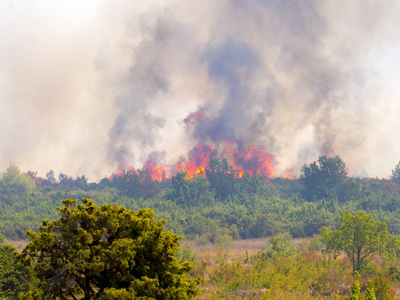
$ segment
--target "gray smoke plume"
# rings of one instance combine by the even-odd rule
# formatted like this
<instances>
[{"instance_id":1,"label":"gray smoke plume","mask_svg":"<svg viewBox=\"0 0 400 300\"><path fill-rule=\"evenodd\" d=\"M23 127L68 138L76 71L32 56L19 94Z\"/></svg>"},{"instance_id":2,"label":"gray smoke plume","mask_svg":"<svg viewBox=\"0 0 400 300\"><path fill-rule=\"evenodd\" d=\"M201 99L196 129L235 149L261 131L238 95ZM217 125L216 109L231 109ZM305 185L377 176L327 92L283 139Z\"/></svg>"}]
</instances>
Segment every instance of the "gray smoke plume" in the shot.
<instances>
[{"instance_id":1,"label":"gray smoke plume","mask_svg":"<svg viewBox=\"0 0 400 300\"><path fill-rule=\"evenodd\" d=\"M25 170L38 170L42 177L49 169L73 175L86 174L94 181L127 165L141 168L150 154L163 160L159 162L174 164L199 142L223 143L227 139L239 141L242 145L263 145L275 159L277 176L289 168L298 174L301 165L317 159L320 154L337 153L346 161L351 173L356 176L364 169L372 176L387 176L400 158L396 150L400 144L398 115L400 111L398 82L400 78L399 52L400 2L393 0L374 1L314 0L290 0L156 1L72 1L55 4L49 0L14 0L0 5L0 103L0 166L3 170L12 161ZM184 118L201 109L205 118L185 127Z\"/></svg>"}]
</instances>

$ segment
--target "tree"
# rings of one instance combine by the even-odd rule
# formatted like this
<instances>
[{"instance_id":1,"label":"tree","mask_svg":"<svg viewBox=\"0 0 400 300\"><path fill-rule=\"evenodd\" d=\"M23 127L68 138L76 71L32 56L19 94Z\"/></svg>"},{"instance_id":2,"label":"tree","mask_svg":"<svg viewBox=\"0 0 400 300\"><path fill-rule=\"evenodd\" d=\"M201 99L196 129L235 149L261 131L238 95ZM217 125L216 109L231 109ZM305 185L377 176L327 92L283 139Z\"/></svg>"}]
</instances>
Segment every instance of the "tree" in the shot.
<instances>
[{"instance_id":1,"label":"tree","mask_svg":"<svg viewBox=\"0 0 400 300\"><path fill-rule=\"evenodd\" d=\"M227 159L221 159L215 158L210 160L209 165L205 170L207 180L210 182L211 188L215 190L215 197L220 200L226 199L229 195L233 193L237 175L233 167L229 165Z\"/></svg>"},{"instance_id":2,"label":"tree","mask_svg":"<svg viewBox=\"0 0 400 300\"><path fill-rule=\"evenodd\" d=\"M392 171L392 173L391 180L397 183L400 183L400 162L399 162Z\"/></svg>"},{"instance_id":3,"label":"tree","mask_svg":"<svg viewBox=\"0 0 400 300\"><path fill-rule=\"evenodd\" d=\"M9 245L0 245L0 299L19 299L19 292L25 292L29 289L30 285L34 280L29 276L30 270L19 262L15 254L16 249Z\"/></svg>"},{"instance_id":4,"label":"tree","mask_svg":"<svg viewBox=\"0 0 400 300\"><path fill-rule=\"evenodd\" d=\"M186 172L179 172L174 176L172 176L171 181L171 189L166 193L166 198L173 201L178 205L185 208L196 206L209 206L214 204L214 193L209 189L210 184L208 180L204 177L200 175L195 176L191 179L187 179L186 176L187 176Z\"/></svg>"},{"instance_id":5,"label":"tree","mask_svg":"<svg viewBox=\"0 0 400 300\"><path fill-rule=\"evenodd\" d=\"M43 298L60 299L131 299L142 297L148 299L190 299L200 291L196 288L201 279L190 279L187 274L194 266L189 262L179 263L175 257L179 249L179 242L182 238L171 232L164 232L165 220L157 221L154 212L149 209L144 209L137 212L129 210L115 204L108 204L98 207L92 200L83 198L82 203L78 205L76 200L67 199L62 201L64 206L58 209L62 217L53 222L43 221L39 234L28 230L27 237L32 240L21 253L20 258L26 265L32 265L36 274L40 281L40 285L30 292Z\"/></svg>"},{"instance_id":6,"label":"tree","mask_svg":"<svg viewBox=\"0 0 400 300\"><path fill-rule=\"evenodd\" d=\"M301 179L304 188L302 193L304 197L309 200L318 200L324 198L330 198L335 197L338 189L345 182L347 178L346 166L339 156L332 157L324 156L319 156L318 163L314 162L309 165L305 164L301 169L302 172Z\"/></svg>"},{"instance_id":7,"label":"tree","mask_svg":"<svg viewBox=\"0 0 400 300\"><path fill-rule=\"evenodd\" d=\"M25 198L34 191L36 187L35 182L26 174L22 173L18 167L14 163L10 163L9 167L0 176L0 197L8 204L12 204L17 201L20 201Z\"/></svg>"},{"instance_id":8,"label":"tree","mask_svg":"<svg viewBox=\"0 0 400 300\"><path fill-rule=\"evenodd\" d=\"M46 174L46 177L47 181L51 184L56 184L57 182L56 178L55 177L54 171L53 170L49 170Z\"/></svg>"},{"instance_id":9,"label":"tree","mask_svg":"<svg viewBox=\"0 0 400 300\"><path fill-rule=\"evenodd\" d=\"M353 265L353 271L359 271L363 262L372 254L376 254L382 256L394 256L395 250L399 248L399 240L388 232L386 223L373 220L371 215L359 210L354 216L350 213L341 213L338 224L337 229L330 231L326 226L320 229L321 238L326 247L323 253L333 253L335 258L341 253L344 252Z\"/></svg>"}]
</instances>

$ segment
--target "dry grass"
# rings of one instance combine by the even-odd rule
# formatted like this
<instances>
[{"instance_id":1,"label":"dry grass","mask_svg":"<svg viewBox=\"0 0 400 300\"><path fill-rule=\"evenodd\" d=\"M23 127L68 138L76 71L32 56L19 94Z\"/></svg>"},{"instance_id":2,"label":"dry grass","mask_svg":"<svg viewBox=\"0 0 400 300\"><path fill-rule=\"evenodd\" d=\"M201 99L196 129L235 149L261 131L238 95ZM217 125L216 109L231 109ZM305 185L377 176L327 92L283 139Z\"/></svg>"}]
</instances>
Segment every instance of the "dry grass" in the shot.
<instances>
[{"instance_id":1,"label":"dry grass","mask_svg":"<svg viewBox=\"0 0 400 300\"><path fill-rule=\"evenodd\" d=\"M246 256L246 250L249 256L254 255L261 250L269 247L269 242L265 239L247 239L245 240L238 240L233 242L233 246L229 251L229 257L234 258L238 257L245 258ZM200 257L216 257L217 253L217 246L211 243L204 245L199 245L194 241L189 241L187 240L182 242L182 246L188 247L194 251Z\"/></svg>"},{"instance_id":2,"label":"dry grass","mask_svg":"<svg viewBox=\"0 0 400 300\"><path fill-rule=\"evenodd\" d=\"M21 252L24 247L29 243L29 240L14 240L16 241L10 240L8 240L4 243L7 244L8 244L14 247L19 252Z\"/></svg>"},{"instance_id":3,"label":"dry grass","mask_svg":"<svg viewBox=\"0 0 400 300\"><path fill-rule=\"evenodd\" d=\"M249 256L254 255L261 250L270 248L270 244L267 238L262 238L258 239L246 239L234 241L232 247L229 251L229 258L235 258L239 257L244 258L246 257L246 251ZM188 247L192 250L197 253L198 256L215 257L217 254L217 246L211 243L204 245L199 245L196 241L190 240L186 240L182 242L182 246ZM290 244L294 247L298 249L304 250L310 242L310 238L304 238L300 239L292 239Z\"/></svg>"}]
</instances>

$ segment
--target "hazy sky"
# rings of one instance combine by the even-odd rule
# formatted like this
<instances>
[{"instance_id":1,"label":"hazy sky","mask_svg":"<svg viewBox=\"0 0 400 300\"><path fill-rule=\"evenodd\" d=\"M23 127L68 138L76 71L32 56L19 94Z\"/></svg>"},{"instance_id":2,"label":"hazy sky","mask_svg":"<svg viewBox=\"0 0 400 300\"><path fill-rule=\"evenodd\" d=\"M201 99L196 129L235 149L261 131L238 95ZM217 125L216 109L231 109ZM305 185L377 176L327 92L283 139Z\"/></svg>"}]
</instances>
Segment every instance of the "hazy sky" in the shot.
<instances>
[{"instance_id":1,"label":"hazy sky","mask_svg":"<svg viewBox=\"0 0 400 300\"><path fill-rule=\"evenodd\" d=\"M297 175L301 166L317 159L319 155L327 152L339 154L343 158L352 174L357 176L364 168L370 176L388 177L400 157L400 2L395 0L368 1L316 0L263 0L108 1L0 0L0 171L14 161L23 171L33 170L44 176L49 169L74 176L85 174L92 180L97 180L116 171L121 161L140 168L149 154L156 151L162 163L174 163L200 141L220 142L229 137L249 145L263 145L275 157L277 176L289 168ZM208 122L188 129L183 122L184 117L200 109L204 110Z\"/></svg>"}]
</instances>

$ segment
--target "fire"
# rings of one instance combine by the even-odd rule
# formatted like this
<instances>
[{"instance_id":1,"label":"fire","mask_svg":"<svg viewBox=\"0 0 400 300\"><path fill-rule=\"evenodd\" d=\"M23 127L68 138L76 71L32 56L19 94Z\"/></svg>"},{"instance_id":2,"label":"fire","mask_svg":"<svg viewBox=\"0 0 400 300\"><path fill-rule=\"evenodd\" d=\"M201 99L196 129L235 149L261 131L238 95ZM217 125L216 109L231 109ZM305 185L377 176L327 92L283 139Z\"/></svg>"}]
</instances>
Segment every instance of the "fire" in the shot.
<instances>
[{"instance_id":1,"label":"fire","mask_svg":"<svg viewBox=\"0 0 400 300\"><path fill-rule=\"evenodd\" d=\"M189 153L188 159L182 158L174 165L159 164L157 152L150 154L148 159L145 163L144 170L148 172L154 181L162 181L169 178L177 172L183 171L186 172L187 179L192 179L196 176L206 176L206 170L209 166L210 160L214 158L226 159L236 172L236 176L240 178L247 173L251 176L258 174L265 177L270 178L275 174L274 163L274 157L268 153L264 146L258 145L243 145L242 141L230 140L225 140L225 142L220 142L214 145L209 142L197 144ZM204 111L201 109L196 112L189 115L183 120L187 128L200 121L205 122ZM290 172L287 171L285 178L290 178ZM119 171L115 176L122 175L124 171ZM133 167L133 171L139 174ZM224 151L220 152L221 148Z\"/></svg>"},{"instance_id":2,"label":"fire","mask_svg":"<svg viewBox=\"0 0 400 300\"><path fill-rule=\"evenodd\" d=\"M152 179L154 181L156 180L160 182L168 178L170 178L169 166L167 165L158 164L158 156L156 152L154 152L149 155L148 159L145 164L145 170L149 172Z\"/></svg>"},{"instance_id":3,"label":"fire","mask_svg":"<svg viewBox=\"0 0 400 300\"><path fill-rule=\"evenodd\" d=\"M109 178L112 182L114 178L117 177L122 177L126 172L130 172L137 173L136 169L133 167L125 163L124 164L120 164L120 166L118 172L113 174L110 176L109 177Z\"/></svg>"},{"instance_id":4,"label":"fire","mask_svg":"<svg viewBox=\"0 0 400 300\"><path fill-rule=\"evenodd\" d=\"M160 182L164 180L165 179L170 178L170 175L166 173L167 166L163 165L158 165L153 162L148 160L145 165L145 169L149 171L152 179L154 181L156 180Z\"/></svg>"},{"instance_id":5,"label":"fire","mask_svg":"<svg viewBox=\"0 0 400 300\"><path fill-rule=\"evenodd\" d=\"M284 174L283 178L288 179L292 179L290 170L288 168L285 172L285 176Z\"/></svg>"},{"instance_id":6,"label":"fire","mask_svg":"<svg viewBox=\"0 0 400 300\"><path fill-rule=\"evenodd\" d=\"M274 165L274 160L273 156L269 154L263 146L253 146L241 147L230 142L229 145L230 150L233 160L233 168L239 172L239 177L243 176L244 173L248 173L252 176L258 174L268 178L270 178L275 174Z\"/></svg>"},{"instance_id":7,"label":"fire","mask_svg":"<svg viewBox=\"0 0 400 300\"><path fill-rule=\"evenodd\" d=\"M192 178L197 175L201 175L205 176L205 170L208 166L213 151L213 147L209 144L205 143L201 143L196 145L193 150L189 153L189 161L187 162L183 159L180 160L177 165L177 171L187 171L187 178L193 179Z\"/></svg>"},{"instance_id":8,"label":"fire","mask_svg":"<svg viewBox=\"0 0 400 300\"><path fill-rule=\"evenodd\" d=\"M201 109L196 112L190 114L183 120L186 125L186 127L189 127L193 125L193 123L194 123L199 120L202 121L204 121L204 113Z\"/></svg>"},{"instance_id":9,"label":"fire","mask_svg":"<svg viewBox=\"0 0 400 300\"><path fill-rule=\"evenodd\" d=\"M192 179L197 176L206 176L206 171L212 158L225 158L235 171L237 178L241 178L245 173L249 173L251 177L256 174L269 178L271 178L275 173L273 156L269 154L263 146L248 146L244 147L240 143L226 140L223 152L218 155L218 151L209 143L199 143L190 151L188 159L182 158L174 165L159 164L157 154L155 153L150 154L148 160L145 162L144 169L149 172L152 179L160 182L166 179L170 179L176 172L185 171L187 179ZM120 170L115 176L123 175L125 171ZM284 178L290 178L290 173L288 170ZM133 167L127 167L132 171L137 172Z\"/></svg>"}]
</instances>

